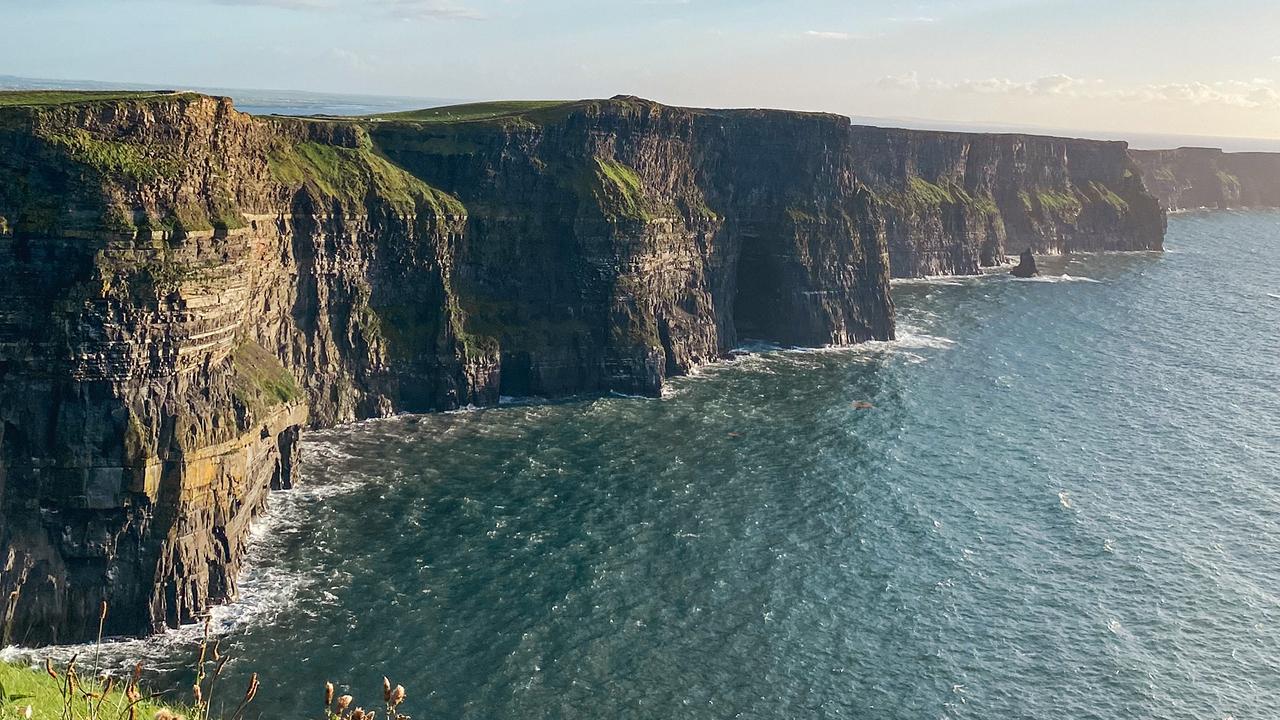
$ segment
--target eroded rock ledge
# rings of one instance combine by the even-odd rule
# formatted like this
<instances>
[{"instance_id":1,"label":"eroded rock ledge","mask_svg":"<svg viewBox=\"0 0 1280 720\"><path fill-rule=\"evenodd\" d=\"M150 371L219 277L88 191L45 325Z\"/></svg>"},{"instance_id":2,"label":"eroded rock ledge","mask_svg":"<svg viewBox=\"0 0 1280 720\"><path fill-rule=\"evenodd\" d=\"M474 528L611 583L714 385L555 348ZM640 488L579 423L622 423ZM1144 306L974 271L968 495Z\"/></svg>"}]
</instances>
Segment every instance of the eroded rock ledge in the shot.
<instances>
[{"instance_id":1,"label":"eroded rock ledge","mask_svg":"<svg viewBox=\"0 0 1280 720\"><path fill-rule=\"evenodd\" d=\"M249 523L263 509L269 489L290 484L300 429L395 413L495 404L500 396L614 392L656 394L666 378L718 357L747 337L797 345L843 344L894 336L890 274L969 273L1004 260L1006 250L1158 249L1164 218L1119 143L852 128L843 117L773 111L692 111L629 98L468 113L418 113L357 122L255 118L236 112L227 99L171 94L0 110L0 343L0 641L30 645L85 640L96 634L100 600L111 603L107 634L137 635L195 619L211 604L231 599Z\"/></svg>"}]
</instances>

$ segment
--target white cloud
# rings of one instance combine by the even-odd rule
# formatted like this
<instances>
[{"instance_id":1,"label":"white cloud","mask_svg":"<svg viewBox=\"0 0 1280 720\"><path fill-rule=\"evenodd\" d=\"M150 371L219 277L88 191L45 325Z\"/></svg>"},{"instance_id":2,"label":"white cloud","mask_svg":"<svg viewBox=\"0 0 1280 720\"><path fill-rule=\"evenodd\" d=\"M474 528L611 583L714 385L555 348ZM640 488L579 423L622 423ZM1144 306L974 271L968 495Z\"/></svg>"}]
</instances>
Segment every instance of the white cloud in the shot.
<instances>
[{"instance_id":1,"label":"white cloud","mask_svg":"<svg viewBox=\"0 0 1280 720\"><path fill-rule=\"evenodd\" d=\"M806 36L817 39L828 40L847 41L853 39L854 35L850 33L838 31L827 31L809 30L804 33Z\"/></svg>"},{"instance_id":2,"label":"white cloud","mask_svg":"<svg viewBox=\"0 0 1280 720\"><path fill-rule=\"evenodd\" d=\"M214 4L244 6L257 6L276 7L288 9L322 9L334 7L333 3L328 0L212 0Z\"/></svg>"},{"instance_id":3,"label":"white cloud","mask_svg":"<svg viewBox=\"0 0 1280 720\"><path fill-rule=\"evenodd\" d=\"M215 4L228 5L273 7L294 10L335 10L348 9L362 11L370 7L384 15L403 20L456 19L477 20L485 18L482 14L472 9L448 0L209 0Z\"/></svg>"},{"instance_id":4,"label":"white cloud","mask_svg":"<svg viewBox=\"0 0 1280 720\"><path fill-rule=\"evenodd\" d=\"M920 88L920 80L917 72L912 71L901 75L891 75L883 77L877 82L878 86L885 89L895 90L918 91Z\"/></svg>"},{"instance_id":5,"label":"white cloud","mask_svg":"<svg viewBox=\"0 0 1280 720\"><path fill-rule=\"evenodd\" d=\"M905 74L884 76L876 84L883 89L913 92L947 92L1034 97L1062 97L1082 99L1109 99L1153 103L1176 103L1198 105L1222 105L1249 109L1258 108L1280 109L1280 91L1272 80L1264 78L1209 82L1160 83L1123 87L1111 87L1103 80L1086 80L1063 74L1053 74L1026 81L1018 81L1006 78L964 79L956 81L923 80L914 71Z\"/></svg>"},{"instance_id":6,"label":"white cloud","mask_svg":"<svg viewBox=\"0 0 1280 720\"><path fill-rule=\"evenodd\" d=\"M477 20L484 19L484 15L472 9L444 0L379 0L380 4L387 6L389 13L394 17L405 20L434 19L454 19Z\"/></svg>"}]
</instances>

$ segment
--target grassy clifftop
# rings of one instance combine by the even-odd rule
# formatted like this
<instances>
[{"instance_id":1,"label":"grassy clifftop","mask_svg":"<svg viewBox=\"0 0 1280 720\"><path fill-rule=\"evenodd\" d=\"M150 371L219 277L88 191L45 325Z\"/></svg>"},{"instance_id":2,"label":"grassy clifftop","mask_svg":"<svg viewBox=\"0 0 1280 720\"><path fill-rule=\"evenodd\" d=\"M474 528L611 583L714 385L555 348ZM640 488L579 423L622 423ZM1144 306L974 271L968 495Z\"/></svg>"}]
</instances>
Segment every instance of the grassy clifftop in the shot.
<instances>
[{"instance_id":1,"label":"grassy clifftop","mask_svg":"<svg viewBox=\"0 0 1280 720\"><path fill-rule=\"evenodd\" d=\"M18 91L0 91L0 107L27 106L32 107L79 104L108 101L189 98L199 97L197 93L191 93L161 90L155 91L76 91L54 90L20 90Z\"/></svg>"},{"instance_id":2,"label":"grassy clifftop","mask_svg":"<svg viewBox=\"0 0 1280 720\"><path fill-rule=\"evenodd\" d=\"M373 120L402 121L424 123L444 123L489 120L522 115L535 111L551 109L573 104L569 101L499 101L493 102L473 103L443 107L373 115L364 119Z\"/></svg>"}]
</instances>

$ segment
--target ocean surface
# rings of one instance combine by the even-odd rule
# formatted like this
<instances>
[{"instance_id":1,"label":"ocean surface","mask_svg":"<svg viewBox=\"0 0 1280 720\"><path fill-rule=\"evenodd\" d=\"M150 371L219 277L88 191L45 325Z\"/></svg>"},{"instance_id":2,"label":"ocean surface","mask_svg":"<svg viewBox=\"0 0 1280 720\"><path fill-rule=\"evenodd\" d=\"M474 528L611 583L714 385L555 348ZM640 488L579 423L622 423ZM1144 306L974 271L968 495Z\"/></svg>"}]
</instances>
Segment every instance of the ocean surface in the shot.
<instances>
[{"instance_id":1,"label":"ocean surface","mask_svg":"<svg viewBox=\"0 0 1280 720\"><path fill-rule=\"evenodd\" d=\"M217 692L234 705L248 672L259 672L263 684L254 708L264 718L317 716L326 678L367 706L379 703L382 675L407 686L412 717L523 720L538 718L977 718L1262 718L1280 705L1280 213L1222 212L1171 217L1167 253L1084 255L1045 261L1046 276L1021 282L1004 274L895 284L900 340L848 349L758 352L675 381L663 399L606 398L392 419L306 434L306 475L298 490L278 494L256 537L240 603L217 610L212 627L233 659ZM119 667L143 657L160 685L186 688L198 630L189 627L158 639L114 644L103 654Z\"/></svg>"}]
</instances>

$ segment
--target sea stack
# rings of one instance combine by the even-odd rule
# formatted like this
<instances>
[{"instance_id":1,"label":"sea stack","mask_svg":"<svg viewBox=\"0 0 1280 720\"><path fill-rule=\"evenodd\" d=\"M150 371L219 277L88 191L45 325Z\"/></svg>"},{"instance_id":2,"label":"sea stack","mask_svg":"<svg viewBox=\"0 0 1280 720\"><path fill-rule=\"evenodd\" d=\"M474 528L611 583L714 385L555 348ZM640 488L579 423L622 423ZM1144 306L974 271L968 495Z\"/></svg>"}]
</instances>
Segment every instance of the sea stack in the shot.
<instances>
[{"instance_id":1,"label":"sea stack","mask_svg":"<svg viewBox=\"0 0 1280 720\"><path fill-rule=\"evenodd\" d=\"M1039 274L1032 251L1028 248L1021 253L1019 264L1010 273L1018 278L1028 278L1033 277Z\"/></svg>"}]
</instances>

